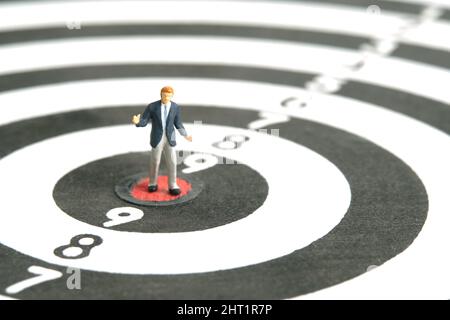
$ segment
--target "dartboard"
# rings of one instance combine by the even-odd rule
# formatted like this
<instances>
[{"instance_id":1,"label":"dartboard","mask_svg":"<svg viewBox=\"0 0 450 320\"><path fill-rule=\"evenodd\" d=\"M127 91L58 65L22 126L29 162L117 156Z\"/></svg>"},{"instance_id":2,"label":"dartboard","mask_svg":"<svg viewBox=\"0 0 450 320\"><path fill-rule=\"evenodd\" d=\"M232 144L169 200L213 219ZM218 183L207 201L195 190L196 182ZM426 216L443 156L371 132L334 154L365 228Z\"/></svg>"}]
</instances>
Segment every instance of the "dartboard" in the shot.
<instances>
[{"instance_id":1,"label":"dartboard","mask_svg":"<svg viewBox=\"0 0 450 320\"><path fill-rule=\"evenodd\" d=\"M23 299L233 299L450 298L449 266L450 178L450 4L445 0L309 0L286 1L58 1L1 2L0 9L0 292L2 298ZM138 128L131 123L131 116L142 113L148 104L157 100L163 86L172 86L185 128L193 138L191 143L176 132L177 180L182 190L181 195L154 197L145 189L151 149L149 142L150 126ZM162 161L160 170L161 188L167 181L167 169Z\"/></svg>"}]
</instances>

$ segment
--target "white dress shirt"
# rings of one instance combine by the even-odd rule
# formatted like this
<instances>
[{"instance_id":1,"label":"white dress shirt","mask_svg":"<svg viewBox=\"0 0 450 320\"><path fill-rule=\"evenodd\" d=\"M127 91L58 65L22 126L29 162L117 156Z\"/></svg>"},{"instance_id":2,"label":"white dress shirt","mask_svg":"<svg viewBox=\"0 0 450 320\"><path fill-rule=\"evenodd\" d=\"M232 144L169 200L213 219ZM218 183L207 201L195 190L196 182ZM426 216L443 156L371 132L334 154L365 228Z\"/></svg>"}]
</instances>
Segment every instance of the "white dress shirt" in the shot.
<instances>
[{"instance_id":1,"label":"white dress shirt","mask_svg":"<svg viewBox=\"0 0 450 320\"><path fill-rule=\"evenodd\" d=\"M164 132L166 129L166 122L167 118L165 118L164 113L164 105L161 101L161 107L160 105L161 111L161 115L163 130ZM171 102L169 100L169 103L167 105L167 116L168 118L169 114L171 106Z\"/></svg>"}]
</instances>

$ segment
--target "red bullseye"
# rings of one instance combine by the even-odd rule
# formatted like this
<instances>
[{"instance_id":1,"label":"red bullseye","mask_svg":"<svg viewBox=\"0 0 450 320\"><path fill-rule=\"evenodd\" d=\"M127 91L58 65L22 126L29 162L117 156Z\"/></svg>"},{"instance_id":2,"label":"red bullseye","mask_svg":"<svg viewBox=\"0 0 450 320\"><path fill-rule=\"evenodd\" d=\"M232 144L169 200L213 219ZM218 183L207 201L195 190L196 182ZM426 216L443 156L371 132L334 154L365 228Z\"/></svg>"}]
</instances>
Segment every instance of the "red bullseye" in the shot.
<instances>
[{"instance_id":1,"label":"red bullseye","mask_svg":"<svg viewBox=\"0 0 450 320\"><path fill-rule=\"evenodd\" d=\"M188 194L192 189L192 185L184 179L177 178L177 183L180 188L181 192L180 194L175 196L170 194L168 188L168 176L158 176L158 190L155 192L148 192L149 177L140 180L132 187L130 192L132 197L138 200L145 201L152 201L161 202L174 200L182 197Z\"/></svg>"}]
</instances>

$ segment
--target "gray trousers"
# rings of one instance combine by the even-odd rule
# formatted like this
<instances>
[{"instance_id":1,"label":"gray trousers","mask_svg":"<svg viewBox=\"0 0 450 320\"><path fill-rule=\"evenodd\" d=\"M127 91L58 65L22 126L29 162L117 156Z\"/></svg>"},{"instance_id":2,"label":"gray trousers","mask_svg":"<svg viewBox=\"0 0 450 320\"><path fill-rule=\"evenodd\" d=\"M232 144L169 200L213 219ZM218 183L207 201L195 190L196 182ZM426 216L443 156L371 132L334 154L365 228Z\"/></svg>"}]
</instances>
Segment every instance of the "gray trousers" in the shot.
<instances>
[{"instance_id":1,"label":"gray trousers","mask_svg":"<svg viewBox=\"0 0 450 320\"><path fill-rule=\"evenodd\" d=\"M166 165L168 173L168 186L170 189L179 188L176 182L177 174L177 161L175 148L170 145L166 136L165 131L160 142L156 147L151 149L149 172L149 185L156 185L157 183L159 168L161 160L161 155L164 155Z\"/></svg>"}]
</instances>

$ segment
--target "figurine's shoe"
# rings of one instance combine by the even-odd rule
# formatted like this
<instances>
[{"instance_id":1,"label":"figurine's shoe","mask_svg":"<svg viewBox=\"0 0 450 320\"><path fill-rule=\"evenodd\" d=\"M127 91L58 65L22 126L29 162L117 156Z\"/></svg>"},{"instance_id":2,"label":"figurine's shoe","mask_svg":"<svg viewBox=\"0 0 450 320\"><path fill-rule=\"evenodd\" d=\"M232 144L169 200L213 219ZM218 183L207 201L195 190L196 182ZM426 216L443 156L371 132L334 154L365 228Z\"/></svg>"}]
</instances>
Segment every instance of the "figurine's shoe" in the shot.
<instances>
[{"instance_id":1,"label":"figurine's shoe","mask_svg":"<svg viewBox=\"0 0 450 320\"><path fill-rule=\"evenodd\" d=\"M154 192L158 190L158 186L156 185L149 185L148 188L148 192Z\"/></svg>"},{"instance_id":2,"label":"figurine's shoe","mask_svg":"<svg viewBox=\"0 0 450 320\"><path fill-rule=\"evenodd\" d=\"M172 195L178 195L182 192L181 191L179 188L175 188L173 189L169 189L169 193Z\"/></svg>"}]
</instances>

